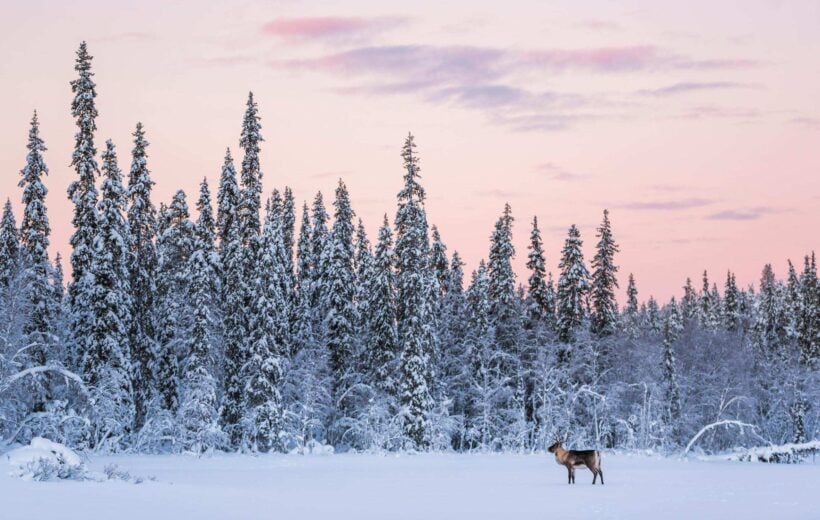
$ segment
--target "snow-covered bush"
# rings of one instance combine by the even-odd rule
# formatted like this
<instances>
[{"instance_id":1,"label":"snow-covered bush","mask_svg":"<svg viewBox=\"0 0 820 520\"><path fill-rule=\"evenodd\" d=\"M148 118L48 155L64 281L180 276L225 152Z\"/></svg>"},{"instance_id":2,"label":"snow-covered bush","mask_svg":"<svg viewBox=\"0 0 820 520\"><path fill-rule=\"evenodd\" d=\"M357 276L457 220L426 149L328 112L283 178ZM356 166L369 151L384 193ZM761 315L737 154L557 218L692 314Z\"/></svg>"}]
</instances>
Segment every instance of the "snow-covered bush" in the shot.
<instances>
[{"instance_id":1,"label":"snow-covered bush","mask_svg":"<svg viewBox=\"0 0 820 520\"><path fill-rule=\"evenodd\" d=\"M35 437L28 445L12 450L5 455L13 468L10 474L26 480L45 481L55 479L83 480L86 475L86 468L79 455L65 446L41 437Z\"/></svg>"},{"instance_id":2,"label":"snow-covered bush","mask_svg":"<svg viewBox=\"0 0 820 520\"><path fill-rule=\"evenodd\" d=\"M790 443L778 446L758 447L736 452L726 456L727 460L790 464L803 462L809 455L820 453L820 440L803 443Z\"/></svg>"}]
</instances>

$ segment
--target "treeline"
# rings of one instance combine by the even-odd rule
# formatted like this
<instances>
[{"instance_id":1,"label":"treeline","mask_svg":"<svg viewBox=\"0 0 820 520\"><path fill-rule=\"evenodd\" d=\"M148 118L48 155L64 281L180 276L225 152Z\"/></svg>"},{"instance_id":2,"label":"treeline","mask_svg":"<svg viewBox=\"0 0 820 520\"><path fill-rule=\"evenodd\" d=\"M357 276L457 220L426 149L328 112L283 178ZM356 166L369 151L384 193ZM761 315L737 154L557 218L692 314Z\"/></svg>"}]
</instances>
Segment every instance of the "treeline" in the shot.
<instances>
[{"instance_id":1,"label":"treeline","mask_svg":"<svg viewBox=\"0 0 820 520\"><path fill-rule=\"evenodd\" d=\"M308 451L332 446L338 450L531 450L565 435L575 444L633 449L678 449L705 425L725 421L700 437L699 444L707 450L818 437L820 425L820 292L813 252L781 282L767 264L758 287L739 288L731 271L720 291L704 272L700 291L687 279L681 300L640 302L634 277L628 275L626 307L618 309L618 250L607 211L597 229L595 255L587 267L578 228L571 226L562 252L557 283L547 271L537 218L530 223L526 284L519 284L512 269L514 217L508 204L492 229L488 258L466 279L458 252L449 252L435 226L429 227L415 141L409 134L401 150L405 175L392 224L387 214L372 245L351 206L347 188L341 180L329 205L319 193L299 210L289 187L262 196L260 116L252 93L248 99L239 142L243 157L238 173L230 149L226 152L215 200L206 179L202 181L192 217L185 192L178 191L168 204L153 205L145 128L137 123L126 181L110 139L98 155L95 141L97 113L91 59L84 42L77 53L71 110L77 126L72 164L77 176L67 190L74 207L70 281L66 291L60 257L49 260L49 224L45 204L45 148L36 114L32 117L25 165L21 172L23 215L19 226L7 201L0 227L0 438L8 444L41 436L79 448L116 451Z\"/></svg>"}]
</instances>

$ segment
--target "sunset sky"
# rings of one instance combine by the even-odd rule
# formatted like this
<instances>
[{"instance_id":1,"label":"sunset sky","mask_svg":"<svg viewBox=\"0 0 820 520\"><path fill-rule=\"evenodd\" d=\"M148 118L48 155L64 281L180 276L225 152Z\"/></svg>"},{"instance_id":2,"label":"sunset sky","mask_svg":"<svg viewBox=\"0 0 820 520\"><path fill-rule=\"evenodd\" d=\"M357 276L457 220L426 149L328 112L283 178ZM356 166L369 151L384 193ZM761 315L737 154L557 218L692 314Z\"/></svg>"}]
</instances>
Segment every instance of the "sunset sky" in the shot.
<instances>
[{"instance_id":1,"label":"sunset sky","mask_svg":"<svg viewBox=\"0 0 820 520\"><path fill-rule=\"evenodd\" d=\"M603 208L609 208L617 242L622 293L629 273L635 274L641 299L678 295L687 275L698 285L706 268L721 288L728 268L736 271L739 284L755 282L767 261L784 277L787 258L798 261L820 243L820 7L818 0L550 1L329 2L173 0L114 1L0 0L0 195L11 197L20 219L19 171L25 162L28 123L37 108L50 169L48 207L53 230L52 249L67 256L72 206L66 196L74 128L70 110L74 54L81 39L89 43L98 90L98 149L109 136L118 146L121 169L128 171L132 129L138 120L146 126L156 205L183 187L192 207L198 183L205 175L215 190L226 146L241 160L238 139L247 93L252 89L259 103L265 140L262 153L265 191L291 185L300 204L322 189L329 203L339 176L348 184L356 214L364 219L372 239L385 211L393 218L402 176L400 148L408 130L416 134L430 222L438 225L450 252L458 249L472 270L486 253L493 224L507 201L514 208L518 279L523 283L531 216L540 218L550 269L555 273L567 227L578 224L590 261Z\"/></svg>"}]
</instances>

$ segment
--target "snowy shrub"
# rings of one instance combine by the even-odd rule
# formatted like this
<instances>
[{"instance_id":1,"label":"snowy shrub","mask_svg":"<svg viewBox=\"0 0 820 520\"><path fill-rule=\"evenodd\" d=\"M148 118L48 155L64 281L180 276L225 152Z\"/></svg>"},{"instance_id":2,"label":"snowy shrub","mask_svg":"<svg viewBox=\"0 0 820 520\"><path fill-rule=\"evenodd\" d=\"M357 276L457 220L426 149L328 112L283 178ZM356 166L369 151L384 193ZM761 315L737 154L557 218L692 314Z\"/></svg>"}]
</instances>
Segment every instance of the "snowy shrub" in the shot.
<instances>
[{"instance_id":1,"label":"snowy shrub","mask_svg":"<svg viewBox=\"0 0 820 520\"><path fill-rule=\"evenodd\" d=\"M11 451L5 455L13 469L10 475L27 480L44 481L55 479L83 480L86 475L86 468L79 456L65 446L40 437L35 437L28 446L24 446Z\"/></svg>"}]
</instances>

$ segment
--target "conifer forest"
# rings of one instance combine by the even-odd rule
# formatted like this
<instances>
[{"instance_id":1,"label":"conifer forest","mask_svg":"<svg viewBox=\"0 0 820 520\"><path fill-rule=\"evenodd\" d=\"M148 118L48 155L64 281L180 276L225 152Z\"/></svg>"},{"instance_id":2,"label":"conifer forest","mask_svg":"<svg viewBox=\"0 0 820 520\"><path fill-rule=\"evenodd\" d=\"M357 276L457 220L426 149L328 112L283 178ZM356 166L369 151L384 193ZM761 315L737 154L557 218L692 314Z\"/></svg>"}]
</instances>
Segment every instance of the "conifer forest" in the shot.
<instances>
[{"instance_id":1,"label":"conifer forest","mask_svg":"<svg viewBox=\"0 0 820 520\"><path fill-rule=\"evenodd\" d=\"M814 251L790 260L787 273L762 264L758 283L740 287L733 272L698 272L678 282L679 296L660 302L641 291L640 277L619 269L618 214L602 208L595 236L585 236L569 221L562 250L545 252L538 216L519 214L499 199L500 215L488 235L486 258L468 273L454 241L441 236L425 206L424 135L397 136L395 177L404 181L375 236L368 236L342 179L332 193L296 194L286 185L264 192L259 158L268 151L260 108L266 101L248 94L237 142L228 143L217 184L203 179L198 193L177 192L170 201L152 197L151 129L136 122L131 143L114 143L97 132L97 86L90 51L84 42L76 52L70 111L76 124L71 158L48 155L49 128L41 128L36 111L30 119L27 150L20 150L19 192L5 194L0 235L0 444L26 444L38 436L77 450L106 453L307 452L331 448L335 451L541 451L560 438L575 446L673 453L691 449L712 453L743 447L804 443L820 437L820 292ZM49 257L50 222L45 200L49 189L73 203L71 250ZM48 185L48 164L69 162L74 173L70 186ZM525 256L527 271L514 272L512 259ZM528 237L526 251L513 247L513 236ZM560 259L559 272L548 273L546 259ZM594 244L594 257L584 258L583 243ZM265 171L266 181L275 185L275 173Z\"/></svg>"}]
</instances>

